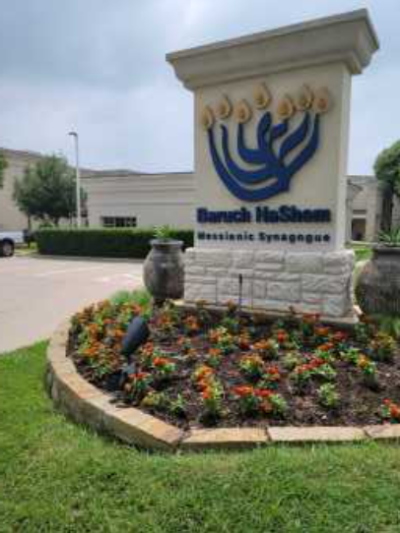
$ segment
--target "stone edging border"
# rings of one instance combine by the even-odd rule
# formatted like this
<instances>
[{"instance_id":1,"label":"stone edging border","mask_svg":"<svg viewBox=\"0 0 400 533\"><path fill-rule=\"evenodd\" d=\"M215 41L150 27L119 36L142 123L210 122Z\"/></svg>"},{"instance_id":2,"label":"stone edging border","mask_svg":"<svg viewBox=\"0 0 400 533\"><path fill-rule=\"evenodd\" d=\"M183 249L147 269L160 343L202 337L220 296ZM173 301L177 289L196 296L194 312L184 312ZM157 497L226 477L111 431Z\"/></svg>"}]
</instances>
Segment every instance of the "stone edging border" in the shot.
<instances>
[{"instance_id":1,"label":"stone edging border","mask_svg":"<svg viewBox=\"0 0 400 533\"><path fill-rule=\"evenodd\" d=\"M55 404L59 409L79 423L86 425L99 432L113 436L126 443L144 448L171 451L181 450L188 451L215 449L242 449L277 443L297 444L323 442L343 442L367 440L400 440L400 425L379 425L359 427L329 427L321 426L299 427L290 426L284 427L269 427L265 430L261 428L239 428L196 429L189 431L185 431L132 407L118 407L110 402L110 396L86 381L77 371L71 359L66 357L66 349L68 338L69 321L62 324L55 332L48 347L46 382L49 393Z\"/></svg>"}]
</instances>

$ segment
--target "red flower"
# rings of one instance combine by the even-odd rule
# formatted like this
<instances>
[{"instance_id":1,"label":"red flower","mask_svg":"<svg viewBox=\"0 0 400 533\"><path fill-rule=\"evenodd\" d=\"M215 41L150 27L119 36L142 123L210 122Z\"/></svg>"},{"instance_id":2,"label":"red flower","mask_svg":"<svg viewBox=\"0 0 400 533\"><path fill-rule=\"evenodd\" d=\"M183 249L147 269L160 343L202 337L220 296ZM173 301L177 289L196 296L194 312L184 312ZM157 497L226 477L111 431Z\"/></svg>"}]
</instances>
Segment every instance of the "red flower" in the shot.
<instances>
[{"instance_id":1,"label":"red flower","mask_svg":"<svg viewBox=\"0 0 400 533\"><path fill-rule=\"evenodd\" d=\"M284 331L283 330L279 330L276 335L276 337L277 341L281 344L287 342L288 338L288 334Z\"/></svg>"},{"instance_id":2,"label":"red flower","mask_svg":"<svg viewBox=\"0 0 400 533\"><path fill-rule=\"evenodd\" d=\"M256 389L255 391L255 395L261 398L269 398L273 393L273 392L267 389Z\"/></svg>"},{"instance_id":3,"label":"red flower","mask_svg":"<svg viewBox=\"0 0 400 533\"><path fill-rule=\"evenodd\" d=\"M254 394L254 389L252 386L248 386L244 385L242 386L237 386L233 388L233 392L238 396L240 397L249 396Z\"/></svg>"}]
</instances>

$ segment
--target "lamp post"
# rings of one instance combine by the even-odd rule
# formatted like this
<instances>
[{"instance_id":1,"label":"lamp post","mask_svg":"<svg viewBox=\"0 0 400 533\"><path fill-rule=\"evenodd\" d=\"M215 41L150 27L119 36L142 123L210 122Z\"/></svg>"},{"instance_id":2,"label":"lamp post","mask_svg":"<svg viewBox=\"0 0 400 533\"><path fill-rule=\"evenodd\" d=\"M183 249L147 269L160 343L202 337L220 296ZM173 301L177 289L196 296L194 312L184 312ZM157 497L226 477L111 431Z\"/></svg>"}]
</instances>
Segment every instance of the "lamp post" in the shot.
<instances>
[{"instance_id":1,"label":"lamp post","mask_svg":"<svg viewBox=\"0 0 400 533\"><path fill-rule=\"evenodd\" d=\"M77 205L76 213L76 217L77 227L80 228L81 226L81 188L80 177L79 154L79 137L77 132L72 131L68 134L74 138L75 151L76 175L76 207Z\"/></svg>"}]
</instances>

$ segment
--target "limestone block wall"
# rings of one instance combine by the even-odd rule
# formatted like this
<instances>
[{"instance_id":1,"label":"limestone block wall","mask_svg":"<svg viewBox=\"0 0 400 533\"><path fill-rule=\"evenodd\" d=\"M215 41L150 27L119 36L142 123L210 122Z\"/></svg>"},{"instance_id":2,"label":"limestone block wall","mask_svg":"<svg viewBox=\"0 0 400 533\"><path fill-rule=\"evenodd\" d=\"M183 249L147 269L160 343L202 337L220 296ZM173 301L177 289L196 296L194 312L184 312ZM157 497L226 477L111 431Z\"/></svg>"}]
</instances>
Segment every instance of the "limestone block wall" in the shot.
<instances>
[{"instance_id":1,"label":"limestone block wall","mask_svg":"<svg viewBox=\"0 0 400 533\"><path fill-rule=\"evenodd\" d=\"M242 275L242 305L272 311L287 311L293 307L297 312L312 313L319 313L326 317L339 318L347 318L353 316L353 299L352 276L354 264L354 253L350 250L325 253L312 252L305 253L295 252L189 248L185 254L185 301L192 302L203 300L215 304L223 304L229 301L238 302L240 289L240 275Z\"/></svg>"}]
</instances>

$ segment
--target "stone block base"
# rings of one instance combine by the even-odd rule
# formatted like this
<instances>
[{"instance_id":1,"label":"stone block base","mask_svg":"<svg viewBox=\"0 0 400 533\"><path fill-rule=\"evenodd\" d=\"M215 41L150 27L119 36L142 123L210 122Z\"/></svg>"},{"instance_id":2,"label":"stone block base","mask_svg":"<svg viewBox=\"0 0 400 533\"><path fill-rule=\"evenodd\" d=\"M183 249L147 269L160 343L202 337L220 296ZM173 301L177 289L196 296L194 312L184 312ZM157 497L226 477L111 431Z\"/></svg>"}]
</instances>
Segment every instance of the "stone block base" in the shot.
<instances>
[{"instance_id":1,"label":"stone block base","mask_svg":"<svg viewBox=\"0 0 400 533\"><path fill-rule=\"evenodd\" d=\"M354 253L350 250L334 252L290 252L189 248L185 253L185 302L205 301L210 304L224 304L229 301L239 303L240 293L240 274L242 281L241 288L242 306L281 312L292 310L301 313L318 313L325 317L334 318L353 318L353 283Z\"/></svg>"}]
</instances>

